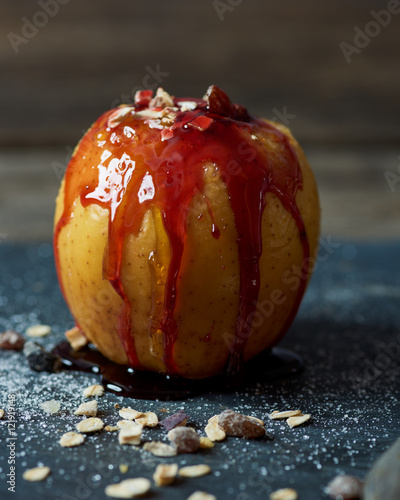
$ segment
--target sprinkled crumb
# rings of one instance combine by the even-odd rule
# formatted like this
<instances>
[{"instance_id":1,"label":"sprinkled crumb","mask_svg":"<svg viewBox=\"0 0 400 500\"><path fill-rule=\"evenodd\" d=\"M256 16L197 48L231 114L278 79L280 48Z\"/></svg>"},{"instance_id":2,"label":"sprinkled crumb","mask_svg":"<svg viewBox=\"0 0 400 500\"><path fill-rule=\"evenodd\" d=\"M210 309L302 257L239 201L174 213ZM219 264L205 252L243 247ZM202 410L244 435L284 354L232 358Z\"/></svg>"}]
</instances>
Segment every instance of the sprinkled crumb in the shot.
<instances>
[{"instance_id":1,"label":"sprinkled crumb","mask_svg":"<svg viewBox=\"0 0 400 500\"><path fill-rule=\"evenodd\" d=\"M23 475L23 479L27 480L32 482L41 481L47 478L49 475L51 471L50 467L44 466L42 467L37 467L24 471Z\"/></svg>"},{"instance_id":2,"label":"sprinkled crumb","mask_svg":"<svg viewBox=\"0 0 400 500\"><path fill-rule=\"evenodd\" d=\"M38 324L40 325L35 325L27 328L26 331L26 335L30 337L40 337L47 336L51 331L51 327L48 325L42 325Z\"/></svg>"}]
</instances>

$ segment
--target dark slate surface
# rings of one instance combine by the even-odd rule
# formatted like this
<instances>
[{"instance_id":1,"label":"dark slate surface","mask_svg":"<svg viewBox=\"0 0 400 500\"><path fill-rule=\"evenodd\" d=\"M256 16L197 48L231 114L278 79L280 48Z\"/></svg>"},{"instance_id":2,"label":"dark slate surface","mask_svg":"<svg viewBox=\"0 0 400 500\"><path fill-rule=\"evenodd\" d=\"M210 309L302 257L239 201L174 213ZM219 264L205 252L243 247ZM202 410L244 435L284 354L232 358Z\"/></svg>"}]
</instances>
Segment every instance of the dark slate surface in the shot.
<instances>
[{"instance_id":1,"label":"dark slate surface","mask_svg":"<svg viewBox=\"0 0 400 500\"><path fill-rule=\"evenodd\" d=\"M181 402L169 402L132 400L108 393L98 400L100 417L109 425L119 420L114 403L145 411L154 411L162 417L184 408L195 428L203 429L208 418L227 407L265 419L268 429L274 436L273 440L249 441L231 438L209 450L192 455L181 455L174 459L160 459L138 449L117 445L117 435L104 432L87 438L82 447L63 449L56 443L62 433L73 429L80 418L73 415L74 410L83 400L82 389L98 380L96 375L72 372L55 374L33 373L27 368L22 353L0 352L0 408L6 409L9 395L15 395L16 423L16 494L7 491L8 458L9 452L7 415L0 423L0 498L87 499L103 499L105 485L130 477L144 476L150 479L157 463L175 461L180 464L209 463L213 472L209 477L180 480L176 485L159 489L153 487L149 498L185 499L194 491L200 489L213 493L219 499L265 499L273 489L290 486L298 490L300 499L323 499L323 487L338 473L344 472L364 477L374 460L399 436L399 426L400 292L399 243L354 245L324 238L316 271L298 316L282 345L300 354L307 367L301 375L273 382L257 384L232 394L213 393ZM73 323L58 289L50 244L38 246L0 246L0 332L11 327L23 333L27 326L39 323L52 324L52 334L41 342L49 348L60 340L65 329ZM304 426L290 430L285 422L270 422L267 415L275 409L298 408L312 414L312 421ZM23 471L39 464L50 465L52 476L40 483L27 483L22 478ZM39 403L53 398L61 402L61 411L55 415L44 415ZM166 438L162 430L147 430L144 439ZM121 474L119 464L129 464L129 473Z\"/></svg>"}]
</instances>

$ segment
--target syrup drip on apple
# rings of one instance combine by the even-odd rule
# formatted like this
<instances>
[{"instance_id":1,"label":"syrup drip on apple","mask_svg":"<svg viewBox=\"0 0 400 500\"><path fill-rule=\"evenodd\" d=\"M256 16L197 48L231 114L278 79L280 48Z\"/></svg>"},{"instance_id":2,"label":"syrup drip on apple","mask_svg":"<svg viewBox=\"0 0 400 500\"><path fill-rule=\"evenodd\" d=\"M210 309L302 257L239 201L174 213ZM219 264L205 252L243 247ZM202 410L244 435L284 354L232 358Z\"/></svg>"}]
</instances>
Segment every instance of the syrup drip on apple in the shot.
<instances>
[{"instance_id":1,"label":"syrup drip on apple","mask_svg":"<svg viewBox=\"0 0 400 500\"><path fill-rule=\"evenodd\" d=\"M104 260L103 277L108 279L124 303L118 326L119 336L131 366L137 369L141 368L135 347L134 336L131 327L131 306L122 283L121 270L124 240L128 234L137 235L146 212L154 205L161 211L164 227L169 239L171 258L166 278L162 317L151 324L150 333L161 332L163 338L165 367L169 374L179 375L174 359L174 346L178 330L174 316L178 294L178 280L185 242L187 217L191 201L197 193L203 193L204 181L203 164L210 162L216 165L226 186L235 220L240 270L240 295L235 337L230 348L228 371L233 376L239 373L243 364L243 351L247 340L251 334L251 324L256 308L260 285L259 261L262 253L261 225L266 192L274 193L296 222L303 249L303 262L309 262L309 246L304 224L295 200L298 189L302 189L302 176L297 156L286 135L271 124L249 115L245 108L232 103L227 95L216 86L211 86L204 99L173 99L160 88L154 98L152 91L142 91L137 94L134 106L125 106L107 112L101 116L83 138L67 169L65 180L64 211L56 227L54 242L57 269L59 265L57 240L60 230L72 219L74 202L78 195L84 207L94 203L109 210L109 228L108 245ZM279 158L269 158L262 143L257 139L256 133L261 130L280 145L283 153ZM304 270L294 306L282 330L282 336L293 320L305 289L308 270ZM79 160L97 141L98 157L94 158L90 168L81 166ZM208 202L212 223L210 230L216 239L221 236ZM232 165L237 167L232 174Z\"/></svg>"}]
</instances>

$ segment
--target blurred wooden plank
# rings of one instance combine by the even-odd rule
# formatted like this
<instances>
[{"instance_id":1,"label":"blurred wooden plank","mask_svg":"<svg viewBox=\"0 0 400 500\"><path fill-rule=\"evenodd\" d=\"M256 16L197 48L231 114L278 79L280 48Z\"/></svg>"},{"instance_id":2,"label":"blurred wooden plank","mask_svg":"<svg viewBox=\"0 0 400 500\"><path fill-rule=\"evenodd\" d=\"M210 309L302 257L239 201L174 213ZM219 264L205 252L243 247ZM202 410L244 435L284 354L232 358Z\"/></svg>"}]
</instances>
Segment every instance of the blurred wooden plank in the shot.
<instances>
[{"instance_id":1,"label":"blurred wooden plank","mask_svg":"<svg viewBox=\"0 0 400 500\"><path fill-rule=\"evenodd\" d=\"M400 182L396 184L393 193L385 179L385 172L391 172L398 175L400 162L397 150L372 147L356 148L334 146L324 147L309 144L305 149L318 181L322 210L322 233L336 239L364 240L381 239L400 239L399 215L400 211ZM61 148L51 149L13 149L0 151L0 239L23 242L46 241L51 240L55 198L68 151Z\"/></svg>"},{"instance_id":2,"label":"blurred wooden plank","mask_svg":"<svg viewBox=\"0 0 400 500\"><path fill-rule=\"evenodd\" d=\"M161 72L160 83L173 94L201 96L211 82L222 86L234 100L248 106L252 112L268 117L274 117L274 109L282 112L284 108L296 117L290 124L298 139L317 142L340 141L397 142L400 136L400 66L398 58L400 46L400 15L394 16L388 25L348 65L339 46L342 41L353 43L355 25L362 28L372 19L370 11L385 8L387 2L373 1L362 2L342 0L334 2L316 0L269 2L258 0L245 0L220 20L211 1L179 0L135 2L101 0L67 3L59 11L16 55L7 39L8 32L21 33L23 15L32 20L39 8L37 3L26 0L3 0L0 33L3 40L0 49L0 144L19 145L73 144L90 123L117 100L128 101L135 88L142 86L150 67L153 71L159 66ZM151 85L158 83L150 77Z\"/></svg>"}]
</instances>

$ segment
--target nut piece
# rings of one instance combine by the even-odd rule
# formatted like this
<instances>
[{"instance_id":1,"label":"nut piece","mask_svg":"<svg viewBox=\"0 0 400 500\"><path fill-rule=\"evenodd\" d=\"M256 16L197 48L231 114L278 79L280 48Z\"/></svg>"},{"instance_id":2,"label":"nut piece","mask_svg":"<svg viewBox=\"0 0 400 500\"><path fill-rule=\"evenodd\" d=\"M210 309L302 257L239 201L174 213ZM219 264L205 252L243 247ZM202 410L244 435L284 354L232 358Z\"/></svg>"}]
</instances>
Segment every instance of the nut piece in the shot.
<instances>
[{"instance_id":1,"label":"nut piece","mask_svg":"<svg viewBox=\"0 0 400 500\"><path fill-rule=\"evenodd\" d=\"M215 415L208 420L208 423L205 429L206 434L209 439L214 442L217 441L221 441L225 439L226 438L226 434L219 425L218 420L218 415Z\"/></svg>"},{"instance_id":2,"label":"nut piece","mask_svg":"<svg viewBox=\"0 0 400 500\"><path fill-rule=\"evenodd\" d=\"M154 427L158 425L158 419L157 415L153 412L149 412L142 414L144 415L136 418L135 419L136 423L140 424L144 427L150 427L150 428Z\"/></svg>"},{"instance_id":3,"label":"nut piece","mask_svg":"<svg viewBox=\"0 0 400 500\"><path fill-rule=\"evenodd\" d=\"M180 101L178 104L182 112L188 111L192 111L196 109L197 105L198 104L194 101Z\"/></svg>"},{"instance_id":4,"label":"nut piece","mask_svg":"<svg viewBox=\"0 0 400 500\"><path fill-rule=\"evenodd\" d=\"M27 336L32 337L40 337L47 336L51 331L51 327L48 325L33 325L35 326L28 327L26 331Z\"/></svg>"},{"instance_id":5,"label":"nut piece","mask_svg":"<svg viewBox=\"0 0 400 500\"><path fill-rule=\"evenodd\" d=\"M143 429L141 425L131 422L131 424L121 429L118 436L119 444L139 445L141 441L141 437Z\"/></svg>"},{"instance_id":6,"label":"nut piece","mask_svg":"<svg viewBox=\"0 0 400 500\"><path fill-rule=\"evenodd\" d=\"M339 498L342 500L354 500L358 499L362 497L363 489L363 482L359 479L353 476L349 475L337 475L328 485L325 489L325 493L329 495L333 499Z\"/></svg>"},{"instance_id":7,"label":"nut piece","mask_svg":"<svg viewBox=\"0 0 400 500\"><path fill-rule=\"evenodd\" d=\"M117 426L108 425L104 427L104 430L108 432L113 432L119 430L119 427Z\"/></svg>"},{"instance_id":8,"label":"nut piece","mask_svg":"<svg viewBox=\"0 0 400 500\"><path fill-rule=\"evenodd\" d=\"M201 436L200 438L199 447L202 449L207 449L212 448L215 446L213 442L207 437L205 437Z\"/></svg>"},{"instance_id":9,"label":"nut piece","mask_svg":"<svg viewBox=\"0 0 400 500\"><path fill-rule=\"evenodd\" d=\"M153 480L154 478L155 483L158 487L165 486L172 484L175 480L178 472L178 464L159 464L156 469L153 475Z\"/></svg>"},{"instance_id":10,"label":"nut piece","mask_svg":"<svg viewBox=\"0 0 400 500\"><path fill-rule=\"evenodd\" d=\"M164 108L169 107L173 107L174 103L172 98L170 94L169 94L160 87L159 87L156 92L156 96L152 98L149 104L149 108L160 107Z\"/></svg>"},{"instance_id":11,"label":"nut piece","mask_svg":"<svg viewBox=\"0 0 400 500\"><path fill-rule=\"evenodd\" d=\"M79 415L95 417L97 414L97 402L98 401L94 400L93 401L82 403L74 413L75 415Z\"/></svg>"},{"instance_id":12,"label":"nut piece","mask_svg":"<svg viewBox=\"0 0 400 500\"><path fill-rule=\"evenodd\" d=\"M190 478L199 477L210 474L211 473L211 469L209 465L205 464L198 464L200 465L189 466L183 467L179 469L179 475L182 477Z\"/></svg>"},{"instance_id":13,"label":"nut piece","mask_svg":"<svg viewBox=\"0 0 400 500\"><path fill-rule=\"evenodd\" d=\"M63 447L73 447L81 445L84 441L86 437L82 434L71 431L64 434L59 441L59 444Z\"/></svg>"},{"instance_id":14,"label":"nut piece","mask_svg":"<svg viewBox=\"0 0 400 500\"><path fill-rule=\"evenodd\" d=\"M36 481L41 481L47 478L51 471L50 467L44 466L42 467L37 467L30 469L26 470L23 474L23 479L33 482Z\"/></svg>"},{"instance_id":15,"label":"nut piece","mask_svg":"<svg viewBox=\"0 0 400 500\"><path fill-rule=\"evenodd\" d=\"M61 365L61 361L59 357L44 349L41 345L31 340L25 343L23 352L31 369L38 372L47 371L51 373L57 371Z\"/></svg>"},{"instance_id":16,"label":"nut piece","mask_svg":"<svg viewBox=\"0 0 400 500\"><path fill-rule=\"evenodd\" d=\"M71 329L66 331L65 334L66 337L73 350L78 350L82 348L87 345L89 341L82 330L76 326Z\"/></svg>"},{"instance_id":17,"label":"nut piece","mask_svg":"<svg viewBox=\"0 0 400 500\"><path fill-rule=\"evenodd\" d=\"M104 388L102 385L94 384L96 385L92 385L84 389L83 394L83 395L87 397L97 396L101 397L104 393Z\"/></svg>"},{"instance_id":18,"label":"nut piece","mask_svg":"<svg viewBox=\"0 0 400 500\"><path fill-rule=\"evenodd\" d=\"M192 453L196 452L199 448L200 444L200 437L194 429L187 427L177 427L169 431L167 436L170 441L177 447L179 453Z\"/></svg>"},{"instance_id":19,"label":"nut piece","mask_svg":"<svg viewBox=\"0 0 400 500\"><path fill-rule=\"evenodd\" d=\"M187 498L187 500L218 500L216 499L218 498L213 495L203 491L196 491Z\"/></svg>"},{"instance_id":20,"label":"nut piece","mask_svg":"<svg viewBox=\"0 0 400 500\"><path fill-rule=\"evenodd\" d=\"M309 420L310 420L311 416L310 414L304 414L306 415L301 415L288 418L287 423L291 428L301 425Z\"/></svg>"},{"instance_id":21,"label":"nut piece","mask_svg":"<svg viewBox=\"0 0 400 500\"><path fill-rule=\"evenodd\" d=\"M169 431L178 426L182 426L186 425L188 417L184 411L181 410L176 413L167 417L160 422L160 425L166 429L168 431Z\"/></svg>"},{"instance_id":22,"label":"nut piece","mask_svg":"<svg viewBox=\"0 0 400 500\"><path fill-rule=\"evenodd\" d=\"M122 122L126 117L134 108L133 108L129 106L126 106L118 108L109 116L107 123L108 128L114 128Z\"/></svg>"},{"instance_id":23,"label":"nut piece","mask_svg":"<svg viewBox=\"0 0 400 500\"><path fill-rule=\"evenodd\" d=\"M128 479L124 480L120 483L112 484L106 487L105 491L106 495L115 498L132 498L146 494L150 490L151 484L149 480L145 478L136 478L134 479Z\"/></svg>"},{"instance_id":24,"label":"nut piece","mask_svg":"<svg viewBox=\"0 0 400 500\"><path fill-rule=\"evenodd\" d=\"M42 402L40 405L44 412L48 414L54 414L58 412L60 410L61 404L59 401L54 400L50 400L48 401Z\"/></svg>"},{"instance_id":25,"label":"nut piece","mask_svg":"<svg viewBox=\"0 0 400 500\"><path fill-rule=\"evenodd\" d=\"M162 457L169 457L177 455L177 448L175 447L159 441L151 441L145 443L142 449L151 453L155 456Z\"/></svg>"},{"instance_id":26,"label":"nut piece","mask_svg":"<svg viewBox=\"0 0 400 500\"><path fill-rule=\"evenodd\" d=\"M274 420L279 419L283 419L296 416L301 415L301 411L299 410L287 410L289 411L285 411L279 412L280 411L275 411L270 414L270 419Z\"/></svg>"},{"instance_id":27,"label":"nut piece","mask_svg":"<svg viewBox=\"0 0 400 500\"><path fill-rule=\"evenodd\" d=\"M280 489L275 491L270 494L270 500L297 500L298 496L297 492L293 489L289 488L283 488L285 489Z\"/></svg>"},{"instance_id":28,"label":"nut piece","mask_svg":"<svg viewBox=\"0 0 400 500\"><path fill-rule=\"evenodd\" d=\"M92 418L94 417L83 420L76 425L76 429L80 432L85 433L89 433L96 432L102 430L104 426L104 422L99 418Z\"/></svg>"},{"instance_id":29,"label":"nut piece","mask_svg":"<svg viewBox=\"0 0 400 500\"><path fill-rule=\"evenodd\" d=\"M119 410L119 414L122 419L131 420L144 416L144 413L142 412L137 411L130 408L121 408L123 409Z\"/></svg>"},{"instance_id":30,"label":"nut piece","mask_svg":"<svg viewBox=\"0 0 400 500\"><path fill-rule=\"evenodd\" d=\"M226 410L218 416L218 424L228 436L242 437L248 439L257 438L265 435L265 428L252 418L247 417L231 410Z\"/></svg>"},{"instance_id":31,"label":"nut piece","mask_svg":"<svg viewBox=\"0 0 400 500\"><path fill-rule=\"evenodd\" d=\"M24 337L20 334L12 330L8 330L0 334L0 349L11 350L19 351L23 349L25 341Z\"/></svg>"},{"instance_id":32,"label":"nut piece","mask_svg":"<svg viewBox=\"0 0 400 500\"><path fill-rule=\"evenodd\" d=\"M3 409L0 409L0 418L1 420L4 416L5 412Z\"/></svg>"}]
</instances>

